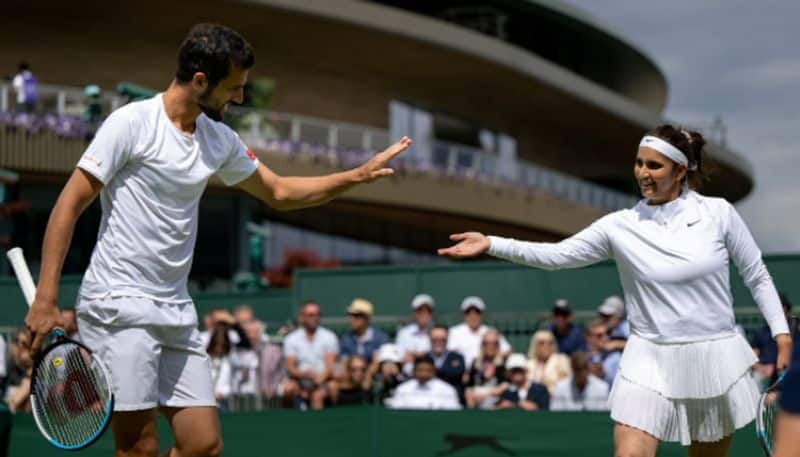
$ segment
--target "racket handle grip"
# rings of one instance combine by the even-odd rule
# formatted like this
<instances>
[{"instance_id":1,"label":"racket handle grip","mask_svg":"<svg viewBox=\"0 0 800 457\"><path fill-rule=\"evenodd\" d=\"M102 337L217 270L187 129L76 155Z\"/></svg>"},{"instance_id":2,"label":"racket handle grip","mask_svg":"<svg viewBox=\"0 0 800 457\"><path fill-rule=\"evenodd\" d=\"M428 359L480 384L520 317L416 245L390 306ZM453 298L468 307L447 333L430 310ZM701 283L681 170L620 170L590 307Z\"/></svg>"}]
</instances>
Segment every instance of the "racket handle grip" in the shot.
<instances>
[{"instance_id":1,"label":"racket handle grip","mask_svg":"<svg viewBox=\"0 0 800 457\"><path fill-rule=\"evenodd\" d=\"M7 256L13 268L19 284L28 305L29 307L33 302L35 297L36 287L31 274L24 257L23 250L18 247L14 247L7 252Z\"/></svg>"}]
</instances>

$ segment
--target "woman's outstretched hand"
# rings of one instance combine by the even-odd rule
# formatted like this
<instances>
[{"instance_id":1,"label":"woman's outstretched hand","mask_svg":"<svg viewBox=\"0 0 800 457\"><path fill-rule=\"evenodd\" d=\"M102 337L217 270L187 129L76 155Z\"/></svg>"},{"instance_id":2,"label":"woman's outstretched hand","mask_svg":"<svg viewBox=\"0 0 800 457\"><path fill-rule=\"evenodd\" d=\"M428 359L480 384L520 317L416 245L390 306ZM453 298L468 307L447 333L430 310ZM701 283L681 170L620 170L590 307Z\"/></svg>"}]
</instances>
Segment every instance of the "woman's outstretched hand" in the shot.
<instances>
[{"instance_id":1,"label":"woman's outstretched hand","mask_svg":"<svg viewBox=\"0 0 800 457\"><path fill-rule=\"evenodd\" d=\"M457 243L451 247L438 249L438 254L450 257L455 259L472 257L480 255L488 251L490 245L490 241L484 234L477 232L466 232L464 233L454 234L450 235L450 239Z\"/></svg>"}]
</instances>

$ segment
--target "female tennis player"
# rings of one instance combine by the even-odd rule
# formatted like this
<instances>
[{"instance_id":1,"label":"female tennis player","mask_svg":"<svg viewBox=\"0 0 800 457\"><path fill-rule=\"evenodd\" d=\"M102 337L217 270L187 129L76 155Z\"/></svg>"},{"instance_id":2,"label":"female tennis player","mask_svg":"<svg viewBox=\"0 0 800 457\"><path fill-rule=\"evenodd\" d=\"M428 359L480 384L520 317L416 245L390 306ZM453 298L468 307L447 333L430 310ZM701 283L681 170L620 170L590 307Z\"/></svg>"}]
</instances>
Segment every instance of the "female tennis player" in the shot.
<instances>
[{"instance_id":1,"label":"female tennis player","mask_svg":"<svg viewBox=\"0 0 800 457\"><path fill-rule=\"evenodd\" d=\"M609 400L614 422L615 456L655 457L659 441L677 441L689 447L689 456L726 456L734 432L754 419L760 392L748 372L756 359L748 343L736 332L729 281L729 259L735 264L769 324L779 349L778 368L787 366L792 342L778 296L753 238L733 206L723 199L707 197L692 190L702 177L702 154L705 141L699 133L664 125L649 132L640 142L633 171L644 198L635 207L608 214L577 234L558 243L533 243L470 232L450 235L457 244L437 251L453 258L471 257L483 253L548 270L579 267L611 258L615 259L623 288L632 333L622 357Z\"/></svg>"},{"instance_id":2,"label":"female tennis player","mask_svg":"<svg viewBox=\"0 0 800 457\"><path fill-rule=\"evenodd\" d=\"M199 200L210 177L215 176L228 186L235 186L277 209L293 209L323 204L357 184L370 182L393 173L386 163L411 145L406 137L355 169L319 177L280 177L265 166L221 120L229 103L243 101L243 88L255 59L250 45L236 32L224 26L200 23L191 30L179 50L176 77L163 94L119 108L102 125L63 190L51 214L43 242L41 271L35 299L24 322L35 333L34 350L60 320L56 302L59 277L77 218L99 194L103 208L97 243L82 283L76 308L82 341L110 367L116 401L112 424L117 456L157 456L156 410L163 411L172 429L175 444L167 454L171 457L206 457L220 455L221 435L208 357L197 327L197 314L186 288L197 234Z\"/></svg>"}]
</instances>

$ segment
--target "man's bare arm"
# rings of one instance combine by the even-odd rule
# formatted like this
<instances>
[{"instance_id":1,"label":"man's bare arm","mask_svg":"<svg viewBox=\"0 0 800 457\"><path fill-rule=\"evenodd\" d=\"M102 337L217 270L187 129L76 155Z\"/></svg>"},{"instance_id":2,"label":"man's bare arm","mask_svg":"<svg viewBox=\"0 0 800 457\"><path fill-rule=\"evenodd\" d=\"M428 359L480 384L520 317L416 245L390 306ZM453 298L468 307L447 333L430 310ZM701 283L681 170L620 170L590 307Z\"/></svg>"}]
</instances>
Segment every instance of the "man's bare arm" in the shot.
<instances>
[{"instance_id":1,"label":"man's bare arm","mask_svg":"<svg viewBox=\"0 0 800 457\"><path fill-rule=\"evenodd\" d=\"M64 260L72 239L75 223L84 210L91 204L102 188L102 182L87 172L79 168L74 171L61 193L50 215L43 242L41 266L35 299L25 319L25 324L33 332L32 351L39 351L43 338L55 327L61 324L57 306L58 287Z\"/></svg>"},{"instance_id":2,"label":"man's bare arm","mask_svg":"<svg viewBox=\"0 0 800 457\"><path fill-rule=\"evenodd\" d=\"M364 164L356 168L342 172L322 176L310 177L287 177L279 176L263 164L259 164L257 171L236 186L252 195L276 209L283 210L299 209L324 204L349 189L358 184L371 182L379 178L392 175L394 171L387 167L388 162L411 145L411 140L405 137L382 152L377 154Z\"/></svg>"}]
</instances>

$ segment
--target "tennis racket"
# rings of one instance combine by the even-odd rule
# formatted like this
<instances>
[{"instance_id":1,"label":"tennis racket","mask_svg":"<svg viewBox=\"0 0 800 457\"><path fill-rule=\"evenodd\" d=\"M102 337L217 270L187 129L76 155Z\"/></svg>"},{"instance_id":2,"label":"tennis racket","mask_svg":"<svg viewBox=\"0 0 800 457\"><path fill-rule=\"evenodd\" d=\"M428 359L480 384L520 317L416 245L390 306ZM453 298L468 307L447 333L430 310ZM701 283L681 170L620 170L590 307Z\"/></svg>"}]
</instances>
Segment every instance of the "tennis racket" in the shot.
<instances>
[{"instance_id":1,"label":"tennis racket","mask_svg":"<svg viewBox=\"0 0 800 457\"><path fill-rule=\"evenodd\" d=\"M766 389L760 398L756 420L756 432L765 455L769 457L773 455L774 443L774 433L775 421L779 412L778 397L786 372L785 370L772 385Z\"/></svg>"},{"instance_id":2,"label":"tennis racket","mask_svg":"<svg viewBox=\"0 0 800 457\"><path fill-rule=\"evenodd\" d=\"M61 329L54 329L54 343L42 349L35 359L31 379L30 403L38 429L52 445L65 450L78 450L87 447L99 438L108 426L112 414L114 401L111 379L105 365L84 345L67 337ZM35 294L35 286L21 249L17 247L8 251L7 255L11 263L28 306L32 304Z\"/></svg>"}]
</instances>

